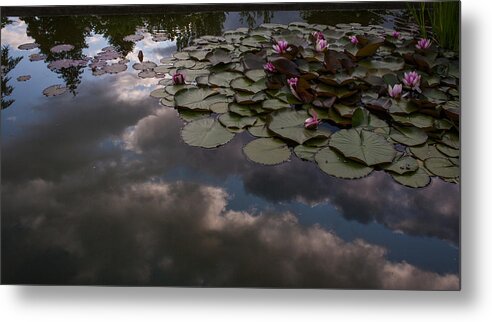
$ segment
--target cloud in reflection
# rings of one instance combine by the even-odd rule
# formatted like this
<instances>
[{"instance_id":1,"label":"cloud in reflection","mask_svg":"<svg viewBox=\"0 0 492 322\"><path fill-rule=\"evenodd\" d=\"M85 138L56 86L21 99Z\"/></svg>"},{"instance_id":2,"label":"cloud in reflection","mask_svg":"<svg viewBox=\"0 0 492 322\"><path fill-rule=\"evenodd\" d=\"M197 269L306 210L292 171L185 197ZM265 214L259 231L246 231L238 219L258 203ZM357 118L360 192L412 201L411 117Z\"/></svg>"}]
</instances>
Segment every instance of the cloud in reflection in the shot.
<instances>
[{"instance_id":1,"label":"cloud in reflection","mask_svg":"<svg viewBox=\"0 0 492 322\"><path fill-rule=\"evenodd\" d=\"M291 162L271 167L255 165L245 159L241 147L249 140L246 135L236 137L231 143L214 151L210 151L186 146L179 136L180 123L176 124L176 110L164 109L157 114L145 117L127 132L125 139L126 147L141 154L164 169L182 165L204 173L222 176L238 173L242 178L246 191L274 202L287 202L295 200L311 205L328 202L335 206L345 218L365 223L376 221L392 229L408 234L441 238L457 244L459 239L459 219L460 211L459 186L434 179L430 186L422 189L414 189L403 186L393 181L390 176L382 172L376 172L370 176L359 180L343 180L326 175L320 171L314 163L300 161L293 155Z\"/></svg>"},{"instance_id":2,"label":"cloud in reflection","mask_svg":"<svg viewBox=\"0 0 492 322\"><path fill-rule=\"evenodd\" d=\"M385 249L360 240L345 242L334 234L318 226L302 227L292 213L252 213L227 210L228 195L222 188L183 182L132 183L98 191L77 191L82 185L72 179L55 183L37 179L16 187L7 187L4 224L7 228L2 242L3 270L3 281L7 283L42 283L219 286L278 287L380 288L391 289L459 289L459 278L455 275L441 275L424 271L406 263L392 263L385 259Z\"/></svg>"}]
</instances>

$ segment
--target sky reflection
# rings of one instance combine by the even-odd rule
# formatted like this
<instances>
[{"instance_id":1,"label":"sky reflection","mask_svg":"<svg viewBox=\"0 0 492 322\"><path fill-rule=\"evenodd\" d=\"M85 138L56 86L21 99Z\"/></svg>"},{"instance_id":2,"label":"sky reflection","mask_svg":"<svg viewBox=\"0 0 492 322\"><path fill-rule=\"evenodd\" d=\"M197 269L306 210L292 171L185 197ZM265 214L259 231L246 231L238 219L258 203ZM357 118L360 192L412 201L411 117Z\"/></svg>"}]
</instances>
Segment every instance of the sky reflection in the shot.
<instances>
[{"instance_id":1,"label":"sky reflection","mask_svg":"<svg viewBox=\"0 0 492 322\"><path fill-rule=\"evenodd\" d=\"M12 97L16 102L2 113L2 283L28 283L223 286L454 289L459 288L459 187L436 179L425 189L410 189L397 184L385 173L379 172L360 180L340 180L324 174L312 163L300 161L293 156L291 161L274 167L266 167L249 162L242 153L242 146L252 138L246 133L237 136L228 144L214 151L191 147L181 142L180 131L183 123L175 110L162 107L148 95L159 79L141 79L131 67L138 60L137 53L142 49L146 59L157 62L184 44L175 40L154 43L147 32L145 38L128 48L129 70L117 75L92 76L89 69L81 70L77 94L46 98L41 93L43 88L59 82L58 75L47 69L45 62L30 62L26 57L32 53L18 50L18 44L34 41L26 35L28 26L20 19L2 30L2 45L10 45L14 55L25 57L11 73L13 79L22 74L31 74L33 79L25 83L16 83ZM92 56L108 45L118 43L114 33L110 37L107 32L86 31L82 54ZM248 24L248 14L230 13L205 31ZM293 12L272 17L250 13L256 21L287 22L310 14ZM194 22L199 26L210 17Z\"/></svg>"}]
</instances>

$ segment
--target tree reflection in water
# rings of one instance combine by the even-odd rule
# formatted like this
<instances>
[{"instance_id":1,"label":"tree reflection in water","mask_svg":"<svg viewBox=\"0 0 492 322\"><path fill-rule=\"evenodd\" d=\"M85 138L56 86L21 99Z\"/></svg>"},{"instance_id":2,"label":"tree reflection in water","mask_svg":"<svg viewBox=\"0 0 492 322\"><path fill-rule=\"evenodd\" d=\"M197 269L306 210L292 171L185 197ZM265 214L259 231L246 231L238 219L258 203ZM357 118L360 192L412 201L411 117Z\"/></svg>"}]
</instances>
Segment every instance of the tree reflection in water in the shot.
<instances>
[{"instance_id":1,"label":"tree reflection in water","mask_svg":"<svg viewBox=\"0 0 492 322\"><path fill-rule=\"evenodd\" d=\"M9 55L9 50L10 50L9 46L2 46L1 51L1 108L3 109L7 108L13 104L15 100L11 99L6 99L6 97L10 96L14 90L13 86L8 84L11 78L7 76L10 71L13 70L22 59L24 57L13 57ZM4 20L2 18L2 28L4 24Z\"/></svg>"}]
</instances>

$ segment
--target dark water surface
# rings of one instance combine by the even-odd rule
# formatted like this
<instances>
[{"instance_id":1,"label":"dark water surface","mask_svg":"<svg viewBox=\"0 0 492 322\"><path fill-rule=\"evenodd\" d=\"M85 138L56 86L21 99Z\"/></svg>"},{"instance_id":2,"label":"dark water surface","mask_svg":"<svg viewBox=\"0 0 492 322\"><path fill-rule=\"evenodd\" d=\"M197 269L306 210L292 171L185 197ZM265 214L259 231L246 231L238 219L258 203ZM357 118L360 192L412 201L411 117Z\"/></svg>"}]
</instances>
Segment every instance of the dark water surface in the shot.
<instances>
[{"instance_id":1,"label":"dark water surface","mask_svg":"<svg viewBox=\"0 0 492 322\"><path fill-rule=\"evenodd\" d=\"M460 201L459 186L435 178L427 188L413 189L397 184L385 172L376 172L361 180L342 180L325 175L311 162L304 162L293 156L289 162L276 166L263 166L247 161L241 147L252 139L246 131L226 145L212 150L191 147L183 143L179 133L183 123L175 110L160 106L148 93L156 88L157 78L140 79L131 67L138 60L137 53L142 49L146 60L157 62L186 46L192 38L208 34L220 35L223 31L243 26L254 27L264 22L288 23L295 21L329 24L356 22L394 27L394 18L404 16L404 12L354 11L331 12L315 11L213 12L189 15L14 17L2 21L1 45L9 46L8 57L23 57L8 74L12 94L1 99L13 101L1 112L2 162L2 283L230 286L457 289L459 280L459 229ZM105 46L114 46L130 60L127 71L112 75L93 76L88 66L53 72L46 65L57 58L49 49L60 43L75 45L65 58L78 59L84 55L93 57ZM143 40L135 43L122 41L143 26L149 31L174 30L175 41L154 42L147 31ZM70 91L57 97L44 97L42 90L53 84L65 84ZM39 49L19 50L17 46L32 42L40 44ZM47 56L45 60L30 62L28 55L41 52ZM20 75L31 75L31 79L24 82L16 81Z\"/></svg>"}]
</instances>

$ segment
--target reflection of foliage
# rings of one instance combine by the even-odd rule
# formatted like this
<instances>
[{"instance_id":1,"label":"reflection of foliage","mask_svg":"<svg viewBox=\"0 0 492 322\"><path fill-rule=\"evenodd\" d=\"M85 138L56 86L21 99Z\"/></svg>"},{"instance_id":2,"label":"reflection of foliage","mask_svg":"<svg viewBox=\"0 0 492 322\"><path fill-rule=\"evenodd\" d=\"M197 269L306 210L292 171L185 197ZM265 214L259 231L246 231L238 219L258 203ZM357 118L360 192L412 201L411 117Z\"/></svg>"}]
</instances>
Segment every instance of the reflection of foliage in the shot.
<instances>
[{"instance_id":1,"label":"reflection of foliage","mask_svg":"<svg viewBox=\"0 0 492 322\"><path fill-rule=\"evenodd\" d=\"M27 23L27 35L33 38L39 45L40 52L46 56L47 63L62 59L78 60L83 58L82 50L88 47L85 39L93 31L106 37L109 43L125 56L132 51L135 45L133 42L124 41L123 37L137 33L138 29L144 27L151 33L164 31L168 33L171 39L176 39L178 49L188 46L193 38L208 34L217 35L221 33L223 24L225 20L225 13L220 12L181 15L177 14L169 15L152 15L146 16L136 15L114 16L82 16L26 17L20 18ZM68 89L75 95L75 91L81 80L81 76L84 66L66 68L56 71L65 82ZM64 43L71 44L76 48L67 52L53 53L49 50L56 45Z\"/></svg>"},{"instance_id":2,"label":"reflection of foliage","mask_svg":"<svg viewBox=\"0 0 492 322\"><path fill-rule=\"evenodd\" d=\"M247 23L247 24L249 28L253 28L262 23L270 23L274 15L274 11L269 11L263 10L265 11L243 11L239 13L240 17L240 21L242 24ZM256 22L258 22L261 18L261 23Z\"/></svg>"},{"instance_id":3,"label":"reflection of foliage","mask_svg":"<svg viewBox=\"0 0 492 322\"><path fill-rule=\"evenodd\" d=\"M5 99L5 97L10 96L14 89L11 85L7 85L11 78L6 76L11 70L15 68L18 63L22 60L22 57L18 57L14 58L9 55L9 46L2 46L1 51L1 96L2 94L1 101L1 108L4 109L8 107L14 103L14 100L10 99Z\"/></svg>"},{"instance_id":4,"label":"reflection of foliage","mask_svg":"<svg viewBox=\"0 0 492 322\"><path fill-rule=\"evenodd\" d=\"M383 17L379 15L372 11L364 10L328 10L324 11L318 10L307 10L299 12L301 16L307 23L314 24L320 24L335 25L339 23L343 23L352 22L359 23L363 25L378 24L383 24Z\"/></svg>"},{"instance_id":5,"label":"reflection of foliage","mask_svg":"<svg viewBox=\"0 0 492 322\"><path fill-rule=\"evenodd\" d=\"M39 44L39 49L46 57L46 62L51 62L62 59L70 59L77 60L83 58L82 49L88 47L84 38L90 34L89 24L92 18L87 16L60 16L46 17L25 17L20 19L25 21L27 25L27 35L35 39L35 42ZM68 89L75 95L75 91L81 80L81 75L83 71L83 67L71 67L56 71L65 82ZM57 44L70 44L74 46L74 49L66 52L58 53L53 53L49 50Z\"/></svg>"},{"instance_id":6,"label":"reflection of foliage","mask_svg":"<svg viewBox=\"0 0 492 322\"><path fill-rule=\"evenodd\" d=\"M7 18L8 17L2 16L1 19L1 28L3 28L8 25L12 23L12 21Z\"/></svg>"},{"instance_id":7,"label":"reflection of foliage","mask_svg":"<svg viewBox=\"0 0 492 322\"><path fill-rule=\"evenodd\" d=\"M183 15L151 16L145 17L146 26L150 33L154 32L165 31L169 34L171 39L175 38L176 40L178 51L189 45L192 39L205 35L221 35L223 24L225 22L226 16L224 12L211 12L209 13L198 13Z\"/></svg>"}]
</instances>

